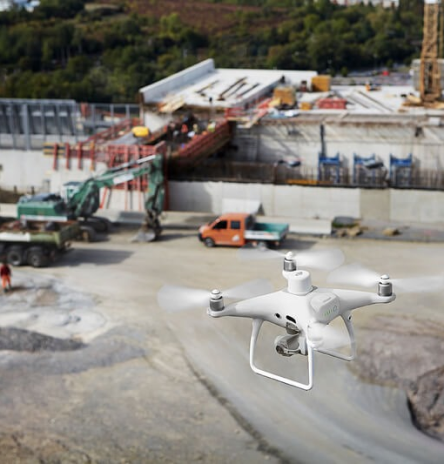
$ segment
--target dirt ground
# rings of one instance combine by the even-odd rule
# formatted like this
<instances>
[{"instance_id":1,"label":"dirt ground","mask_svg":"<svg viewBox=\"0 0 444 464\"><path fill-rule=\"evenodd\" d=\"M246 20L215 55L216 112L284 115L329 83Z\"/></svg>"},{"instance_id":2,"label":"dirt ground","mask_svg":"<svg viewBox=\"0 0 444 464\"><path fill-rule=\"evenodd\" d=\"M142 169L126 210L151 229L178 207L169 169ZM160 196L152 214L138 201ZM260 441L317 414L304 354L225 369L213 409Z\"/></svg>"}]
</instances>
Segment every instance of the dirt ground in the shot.
<instances>
[{"instance_id":1,"label":"dirt ground","mask_svg":"<svg viewBox=\"0 0 444 464\"><path fill-rule=\"evenodd\" d=\"M91 244L75 244L74 249L49 268L43 269L22 268L13 270L13 292L0 296L0 348L0 453L2 462L45 463L152 463L203 462L213 463L240 462L244 463L279 462L279 452L271 448L217 393L213 386L193 370L156 304L156 292L167 277L173 256L164 251L172 244L178 245L190 234L186 232L153 244L130 244L128 233L113 234L107 241ZM197 243L196 250L206 251Z\"/></svg>"},{"instance_id":2,"label":"dirt ground","mask_svg":"<svg viewBox=\"0 0 444 464\"><path fill-rule=\"evenodd\" d=\"M0 296L0 451L4 463L187 463L191 462L222 463L298 462L297 456L290 459L240 413L210 380L191 363L176 335L186 318L175 319L161 311L156 302L156 293L165 282L207 289L210 281L217 288L227 288L248 279L249 272L237 265L236 250L227 248L206 249L198 241L194 230L166 230L160 241L148 244L130 243L134 231L120 230L98 243L75 243L74 249L47 269L22 268L13 270L14 291ZM392 336L399 328L390 317L371 319L371 311L357 319L362 359L355 367L362 374L374 369L381 384L393 378L394 372L405 383L423 370L418 362L422 352L420 348L405 357L396 341L404 337L408 344L416 334L423 337L424 349L428 349L427 334L433 333L432 348L442 348L442 326L420 324L431 313L417 304L403 321L408 335ZM367 246L351 241L331 242L335 245L343 246L350 258L374 258L376 245ZM396 247L383 253L387 260L396 261L400 255ZM389 349L381 350L387 333L392 335ZM436 356L428 358L427 369L436 368ZM412 367L406 375L399 358ZM280 286L281 276L278 270L274 283ZM376 362L373 354L378 348L382 353ZM406 266L416 257L406 255ZM309 239L306 246L316 245L316 240ZM418 272L426 272L419 264Z\"/></svg>"}]
</instances>

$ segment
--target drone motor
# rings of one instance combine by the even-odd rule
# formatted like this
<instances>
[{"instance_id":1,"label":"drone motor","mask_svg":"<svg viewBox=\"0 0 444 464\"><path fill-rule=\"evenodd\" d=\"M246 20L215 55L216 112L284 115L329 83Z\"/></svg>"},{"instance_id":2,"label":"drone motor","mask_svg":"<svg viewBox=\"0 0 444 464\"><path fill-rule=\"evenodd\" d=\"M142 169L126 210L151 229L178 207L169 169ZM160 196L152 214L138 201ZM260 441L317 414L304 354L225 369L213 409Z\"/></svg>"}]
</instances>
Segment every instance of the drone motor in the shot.
<instances>
[{"instance_id":1,"label":"drone motor","mask_svg":"<svg viewBox=\"0 0 444 464\"><path fill-rule=\"evenodd\" d=\"M389 281L390 277L386 274L385 274L380 277L380 280L378 284L378 295L381 296L391 296L393 291L392 287L392 283Z\"/></svg>"},{"instance_id":2,"label":"drone motor","mask_svg":"<svg viewBox=\"0 0 444 464\"><path fill-rule=\"evenodd\" d=\"M224 301L221 291L217 289L213 289L210 295L210 302L209 306L212 311L220 311L224 309L225 308Z\"/></svg>"}]
</instances>

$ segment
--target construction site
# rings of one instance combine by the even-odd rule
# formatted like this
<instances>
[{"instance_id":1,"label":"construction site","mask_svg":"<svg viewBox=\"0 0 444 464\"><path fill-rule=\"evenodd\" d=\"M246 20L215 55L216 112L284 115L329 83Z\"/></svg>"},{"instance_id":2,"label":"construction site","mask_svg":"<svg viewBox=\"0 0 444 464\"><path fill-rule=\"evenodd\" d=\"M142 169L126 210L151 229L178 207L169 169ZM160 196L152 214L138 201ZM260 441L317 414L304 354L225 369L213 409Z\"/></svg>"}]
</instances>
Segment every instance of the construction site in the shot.
<instances>
[{"instance_id":1,"label":"construction site","mask_svg":"<svg viewBox=\"0 0 444 464\"><path fill-rule=\"evenodd\" d=\"M386 70L346 83L311 70L228 69L215 67L217 60L209 59L139 89L137 102L113 104L59 100L0 99L0 257L12 267L12 284L0 294L0 462L33 462L274 463L439 463L444 455L444 393L442 284L434 294L419 287L426 275L441 283L444 245L444 63L439 29L440 3L425 4L423 51L407 75ZM289 272L289 251L319 255L339 247L346 263L360 263L378 271L378 289L370 304L385 302L379 290L392 277L405 277L413 288L408 295L390 295L390 310L381 304L353 312L359 356L351 364L316 352L316 387L309 393L272 380L305 372L305 356L288 359L293 353L264 342L277 339L278 327L270 324L258 342L261 361L279 373L266 379L253 369L251 349L257 317L210 319L212 307L201 310L193 303L186 313L161 307L160 289L170 284L204 293L207 307L209 289L232 289L254 278L276 290ZM311 289L341 293L352 289L334 289L324 267L302 270L291 270L313 276ZM203 233L216 230L224 213L232 213L233 243L216 241ZM279 254L279 260L242 261L241 250ZM300 335L296 318L286 315L286 338ZM281 307L272 300L270 318L281 319ZM344 313L344 324L351 322L351 313Z\"/></svg>"},{"instance_id":2,"label":"construction site","mask_svg":"<svg viewBox=\"0 0 444 464\"><path fill-rule=\"evenodd\" d=\"M240 210L249 200L258 203L263 214L311 219L316 218L331 220L336 216L373 217L380 215L389 220L442 222L443 162L443 63L439 43L439 3L426 3L424 18L424 37L420 59L413 63L409 78L401 81L388 71L348 85L337 85L331 77L310 71L219 69L211 58L139 90L139 104L108 105L59 100L0 100L0 158L3 188L23 193L61 192L65 183L82 181L101 172L156 154L163 156L165 183L165 209L221 213L224 201L238 199ZM100 208L144 211L143 195L149 183L146 176L121 183L112 189L102 185ZM372 211L372 203L379 204L379 211ZM404 205L406 196L413 208Z\"/></svg>"}]
</instances>

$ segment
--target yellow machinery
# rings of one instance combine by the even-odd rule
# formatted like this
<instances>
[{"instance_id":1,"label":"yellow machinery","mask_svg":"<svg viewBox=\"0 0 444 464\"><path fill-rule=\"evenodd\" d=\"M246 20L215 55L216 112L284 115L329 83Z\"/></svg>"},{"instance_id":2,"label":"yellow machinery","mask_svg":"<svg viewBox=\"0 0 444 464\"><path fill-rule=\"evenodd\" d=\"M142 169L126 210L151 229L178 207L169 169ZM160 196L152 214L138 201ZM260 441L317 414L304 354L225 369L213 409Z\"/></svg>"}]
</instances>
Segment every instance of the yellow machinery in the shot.
<instances>
[{"instance_id":1,"label":"yellow machinery","mask_svg":"<svg viewBox=\"0 0 444 464\"><path fill-rule=\"evenodd\" d=\"M272 100L270 103L270 107L285 108L292 108L296 105L296 100L295 91L293 87L286 87L283 86L274 88Z\"/></svg>"},{"instance_id":2,"label":"yellow machinery","mask_svg":"<svg viewBox=\"0 0 444 464\"><path fill-rule=\"evenodd\" d=\"M145 138L149 136L150 134L150 132L148 128L144 126L137 126L133 128L132 127L132 132L135 137L141 138Z\"/></svg>"}]
</instances>

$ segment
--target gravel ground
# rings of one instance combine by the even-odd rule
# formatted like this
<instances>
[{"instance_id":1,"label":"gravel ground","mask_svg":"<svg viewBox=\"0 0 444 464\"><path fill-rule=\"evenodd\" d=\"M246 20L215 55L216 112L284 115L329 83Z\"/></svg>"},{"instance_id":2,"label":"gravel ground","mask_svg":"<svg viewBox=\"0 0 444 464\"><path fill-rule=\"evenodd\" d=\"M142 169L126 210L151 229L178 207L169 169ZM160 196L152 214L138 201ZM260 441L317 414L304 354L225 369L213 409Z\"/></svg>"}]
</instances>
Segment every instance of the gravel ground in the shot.
<instances>
[{"instance_id":1,"label":"gravel ground","mask_svg":"<svg viewBox=\"0 0 444 464\"><path fill-rule=\"evenodd\" d=\"M168 327L155 303L155 294L161 281L154 276L167 272L167 266L160 264L165 244L129 244L129 234L122 233L97 244L79 244L51 268L43 269L22 268L13 270L13 292L0 295L0 390L0 448L1 462L40 463L122 463L127 462L160 463L197 462L220 463L237 462L242 463L281 462L278 451L274 449L218 395L214 386L190 365L180 345Z\"/></svg>"},{"instance_id":2,"label":"gravel ground","mask_svg":"<svg viewBox=\"0 0 444 464\"><path fill-rule=\"evenodd\" d=\"M50 268L35 270L28 267L13 271L14 292L0 296L0 424L0 452L3 462L46 463L68 462L115 463L187 463L191 462L222 463L298 462L297 455L289 458L239 412L213 381L191 363L177 333L182 330L176 324L188 324L185 317L178 318L176 323L158 309L155 295L164 282L179 283L205 289L209 279L223 289L246 280L249 271L233 265L236 251L224 248L209 250L197 242L194 229L168 230L159 242L148 244L129 243L134 231L122 230L101 242L90 244L79 244ZM410 299L412 305L403 319L392 315L374 317L370 310L357 317L359 359L351 367L365 380L415 390L415 378L440 367L443 344L444 320L425 323L432 313L417 300ZM334 246L342 246L350 258L374 259L374 245L367 247L365 241L333 239ZM411 266L415 258L396 246L384 255L388 262L396 263L399 269ZM311 238L305 243L311 247L316 242ZM277 271L275 281L280 285L281 277ZM441 305L437 296L435 307ZM298 236L293 241L302 244ZM405 256L404 264L398 257Z\"/></svg>"}]
</instances>

